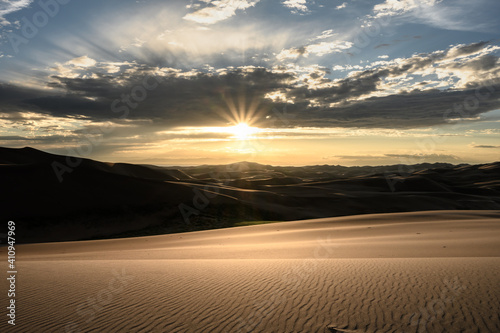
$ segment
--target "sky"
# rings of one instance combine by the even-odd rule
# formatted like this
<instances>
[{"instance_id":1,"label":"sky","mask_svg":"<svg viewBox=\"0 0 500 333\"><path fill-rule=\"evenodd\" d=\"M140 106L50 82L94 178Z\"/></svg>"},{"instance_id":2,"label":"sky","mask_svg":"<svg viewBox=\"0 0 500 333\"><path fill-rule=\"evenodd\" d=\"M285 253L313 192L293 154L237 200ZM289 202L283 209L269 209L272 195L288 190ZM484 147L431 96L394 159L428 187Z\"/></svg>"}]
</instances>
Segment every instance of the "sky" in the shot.
<instances>
[{"instance_id":1,"label":"sky","mask_svg":"<svg viewBox=\"0 0 500 333\"><path fill-rule=\"evenodd\" d=\"M191 1L119 0L0 0L0 146L18 148L28 146L54 153L84 157L103 161L171 165L225 164L244 160L273 165L375 165L431 163L486 163L500 160L500 2L496 0L351 0L195 0Z\"/></svg>"}]
</instances>

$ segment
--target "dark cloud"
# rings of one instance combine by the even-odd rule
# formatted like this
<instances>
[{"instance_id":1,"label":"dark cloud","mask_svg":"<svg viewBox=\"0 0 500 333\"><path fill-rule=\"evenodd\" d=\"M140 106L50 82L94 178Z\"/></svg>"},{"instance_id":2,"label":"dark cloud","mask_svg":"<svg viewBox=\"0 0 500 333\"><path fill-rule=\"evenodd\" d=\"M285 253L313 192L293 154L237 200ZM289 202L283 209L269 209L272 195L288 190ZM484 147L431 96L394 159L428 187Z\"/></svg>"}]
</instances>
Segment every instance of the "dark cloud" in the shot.
<instances>
[{"instance_id":1,"label":"dark cloud","mask_svg":"<svg viewBox=\"0 0 500 333\"><path fill-rule=\"evenodd\" d=\"M97 120L108 119L113 115L110 110L110 104L105 101L96 102L80 96L71 94L66 95L50 96L24 99L24 103L29 105L42 112L54 116L60 116L64 117L71 116L79 116L79 115L92 118Z\"/></svg>"},{"instance_id":2,"label":"dark cloud","mask_svg":"<svg viewBox=\"0 0 500 333\"><path fill-rule=\"evenodd\" d=\"M456 155L448 154L428 154L416 153L414 154L387 154L371 156L372 155L348 155L332 156L335 158L349 161L349 164L365 165L377 163L411 164L443 162L454 163L460 163L464 161Z\"/></svg>"},{"instance_id":3,"label":"dark cloud","mask_svg":"<svg viewBox=\"0 0 500 333\"><path fill-rule=\"evenodd\" d=\"M479 42L465 45L460 45L449 50L448 54L454 56L458 56L471 54L477 52L482 49L488 44L489 44L489 41L483 41Z\"/></svg>"},{"instance_id":4,"label":"dark cloud","mask_svg":"<svg viewBox=\"0 0 500 333\"><path fill-rule=\"evenodd\" d=\"M499 145L472 145L473 148L480 148L495 149L499 149L500 147Z\"/></svg>"},{"instance_id":5,"label":"dark cloud","mask_svg":"<svg viewBox=\"0 0 500 333\"><path fill-rule=\"evenodd\" d=\"M475 71L486 71L495 68L498 62L498 57L491 55L487 54L489 55L484 55L479 57L476 59L467 62L462 64L455 64L454 68L466 68Z\"/></svg>"},{"instance_id":6,"label":"dark cloud","mask_svg":"<svg viewBox=\"0 0 500 333\"><path fill-rule=\"evenodd\" d=\"M150 89L145 89L144 79L148 76L140 71L118 77L100 75L96 78L83 79L54 76L50 86L65 91L60 94L44 95L38 91L27 90L19 87L5 86L0 85L0 94L15 96L4 100L4 106L1 110L7 113L23 111L33 111L58 117L81 116L97 121L110 120L117 121L125 115L127 119L150 119L156 123L168 122L171 126L190 125L205 125L226 123L230 115L230 106L234 104L235 108L249 109L260 103L260 106L270 112L271 104L262 98L265 94L274 90L288 88L291 75L274 73L262 68L253 68L249 69L236 69L217 75L197 73L190 77L184 77L173 75L149 77L146 83Z\"/></svg>"},{"instance_id":7,"label":"dark cloud","mask_svg":"<svg viewBox=\"0 0 500 333\"><path fill-rule=\"evenodd\" d=\"M22 87L17 86L8 84L0 84L0 113L5 113L1 118L9 118L14 120L22 118L19 112L24 110L24 108L29 107L29 103L25 103L27 98L38 98L44 96L44 92L41 90Z\"/></svg>"},{"instance_id":8,"label":"dark cloud","mask_svg":"<svg viewBox=\"0 0 500 333\"><path fill-rule=\"evenodd\" d=\"M36 138L32 138L19 136L0 136L0 142L3 141L37 141L37 139Z\"/></svg>"},{"instance_id":9,"label":"dark cloud","mask_svg":"<svg viewBox=\"0 0 500 333\"><path fill-rule=\"evenodd\" d=\"M459 160L458 156L446 154L384 154L379 156L363 155L338 155L334 157L345 159L372 159L379 158L384 159L387 157L398 158L402 159L413 158L432 158L436 159L443 158L455 160Z\"/></svg>"},{"instance_id":10,"label":"dark cloud","mask_svg":"<svg viewBox=\"0 0 500 333\"><path fill-rule=\"evenodd\" d=\"M10 142L15 141L20 143L20 145L29 145L35 143L52 144L56 144L68 142L74 142L78 140L78 137L74 136L52 135L28 137L30 136L17 136L0 136L0 142Z\"/></svg>"},{"instance_id":11,"label":"dark cloud","mask_svg":"<svg viewBox=\"0 0 500 333\"><path fill-rule=\"evenodd\" d=\"M403 36L403 39L395 39L390 42L392 43L382 43L375 46L374 49L385 48L393 45L397 45L402 42L405 42L410 41L413 39L420 39L423 37L419 35L415 36L404 35L406 36Z\"/></svg>"},{"instance_id":12,"label":"dark cloud","mask_svg":"<svg viewBox=\"0 0 500 333\"><path fill-rule=\"evenodd\" d=\"M368 70L357 74L348 79L339 80L336 84L330 87L313 89L305 87L290 89L288 95L298 101L306 103L314 99L319 99L323 105L342 101L348 98L354 98L368 94L377 90L377 85L386 74L384 71Z\"/></svg>"},{"instance_id":13,"label":"dark cloud","mask_svg":"<svg viewBox=\"0 0 500 333\"><path fill-rule=\"evenodd\" d=\"M385 157L391 157L401 159L424 159L428 160L445 161L461 161L461 159L455 155L447 154L384 154Z\"/></svg>"},{"instance_id":14,"label":"dark cloud","mask_svg":"<svg viewBox=\"0 0 500 333\"><path fill-rule=\"evenodd\" d=\"M297 121L309 126L354 127L401 128L414 128L445 124L458 119L469 119L488 111L500 108L500 82L494 86L494 90L487 99L480 100L476 98L477 90L473 89L462 91L442 91L438 90L420 91L383 97L374 97L361 101L353 102L348 105L331 108L312 108L306 111L300 112Z\"/></svg>"},{"instance_id":15,"label":"dark cloud","mask_svg":"<svg viewBox=\"0 0 500 333\"><path fill-rule=\"evenodd\" d=\"M440 60L448 59L451 53L464 55L479 51L486 46L487 42L455 46L449 50L417 55L410 58L387 62L379 67L350 73L347 78L332 81L326 78L327 69L318 68L310 72L305 80L302 74L284 71L279 72L259 67L229 68L216 73L196 71L185 72L170 70L156 77L147 76L156 71L154 67L136 65L119 74L112 75L94 72L92 76L73 78L58 75L52 76L49 84L57 93L0 84L0 118L15 121L27 121L22 112L29 111L39 115L80 118L98 122L103 120L121 124L125 119L135 125L152 130L181 126L220 126L237 119L238 112L257 119L263 125L278 127L311 126L325 127L412 128L444 124L454 119L471 119L482 113L500 108L500 78L495 78L484 83L474 81L466 82L466 89L442 90L423 90L422 83L416 83L411 88L392 95L375 97L378 93L386 91L385 79L408 75L440 65L443 69L460 70L464 68L475 70L477 75L491 73L498 68L498 57L486 54L465 61L437 64ZM277 119L275 111L287 108L287 119ZM265 95L278 92L286 97L272 101ZM281 102L282 100L292 100L294 104ZM271 116L271 120L266 120L266 116Z\"/></svg>"}]
</instances>

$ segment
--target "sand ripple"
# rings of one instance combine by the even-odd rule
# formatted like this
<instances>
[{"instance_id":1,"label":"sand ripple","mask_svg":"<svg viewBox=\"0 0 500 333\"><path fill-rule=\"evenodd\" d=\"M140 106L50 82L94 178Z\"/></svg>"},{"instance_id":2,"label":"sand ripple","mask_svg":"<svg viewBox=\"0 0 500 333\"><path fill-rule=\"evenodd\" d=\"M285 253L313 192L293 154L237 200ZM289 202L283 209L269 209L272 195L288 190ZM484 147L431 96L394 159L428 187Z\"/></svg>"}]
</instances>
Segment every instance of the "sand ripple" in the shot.
<instances>
[{"instance_id":1,"label":"sand ripple","mask_svg":"<svg viewBox=\"0 0 500 333\"><path fill-rule=\"evenodd\" d=\"M500 258L486 258L295 259L141 260L36 261L19 263L18 323L11 332L349 332L500 332L500 290L499 286Z\"/></svg>"}]
</instances>

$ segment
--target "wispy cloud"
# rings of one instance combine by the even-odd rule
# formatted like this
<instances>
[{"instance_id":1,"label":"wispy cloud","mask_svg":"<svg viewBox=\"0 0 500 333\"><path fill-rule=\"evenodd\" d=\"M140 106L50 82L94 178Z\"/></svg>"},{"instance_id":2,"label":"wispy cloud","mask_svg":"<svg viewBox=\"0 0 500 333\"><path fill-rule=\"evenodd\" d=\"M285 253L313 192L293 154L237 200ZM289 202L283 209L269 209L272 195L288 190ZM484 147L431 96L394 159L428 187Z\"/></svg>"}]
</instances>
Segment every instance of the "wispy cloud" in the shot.
<instances>
[{"instance_id":1,"label":"wispy cloud","mask_svg":"<svg viewBox=\"0 0 500 333\"><path fill-rule=\"evenodd\" d=\"M432 7L443 0L417 0L419 1L411 0L387 0L380 4L374 6L373 10L374 12L374 16L377 18L388 16L394 16L403 14L417 10L421 10L430 7Z\"/></svg>"},{"instance_id":2,"label":"wispy cloud","mask_svg":"<svg viewBox=\"0 0 500 333\"><path fill-rule=\"evenodd\" d=\"M311 39L311 40L315 40L326 39L336 36L336 33L334 33L333 29L329 29L324 31L319 35Z\"/></svg>"},{"instance_id":3,"label":"wispy cloud","mask_svg":"<svg viewBox=\"0 0 500 333\"><path fill-rule=\"evenodd\" d=\"M210 25L227 19L235 15L237 10L243 10L255 6L255 4L259 2L259 0L216 0L214 1L208 1L208 6L188 14L183 17L186 20L192 21L197 23Z\"/></svg>"},{"instance_id":4,"label":"wispy cloud","mask_svg":"<svg viewBox=\"0 0 500 333\"><path fill-rule=\"evenodd\" d=\"M390 45L392 44L385 43L377 45L373 48L376 49L392 46Z\"/></svg>"},{"instance_id":5,"label":"wispy cloud","mask_svg":"<svg viewBox=\"0 0 500 333\"><path fill-rule=\"evenodd\" d=\"M336 41L332 42L322 42L301 47L297 48L283 49L277 56L277 60L292 59L296 59L301 56L306 57L312 54L313 55L321 56L332 53L339 53L343 51L352 47L353 43L346 41Z\"/></svg>"},{"instance_id":6,"label":"wispy cloud","mask_svg":"<svg viewBox=\"0 0 500 333\"><path fill-rule=\"evenodd\" d=\"M4 17L10 14L18 11L29 6L34 1L32 0L11 0L9 1L5 0L1 0L0 3L0 26L10 25L11 23Z\"/></svg>"},{"instance_id":7,"label":"wispy cloud","mask_svg":"<svg viewBox=\"0 0 500 333\"><path fill-rule=\"evenodd\" d=\"M493 1L484 0L478 1L454 1L432 0L388 0L373 7L373 15L369 15L368 18L375 19L393 17L403 17L406 19L410 19L413 23L430 25L441 29L463 31L475 31L496 32L496 28L497 22L496 18L490 18L484 17L479 21L475 15L469 14L478 12L481 8L485 8L496 5Z\"/></svg>"},{"instance_id":8,"label":"wispy cloud","mask_svg":"<svg viewBox=\"0 0 500 333\"><path fill-rule=\"evenodd\" d=\"M284 6L291 9L293 13L305 13L309 12L309 10L307 6L307 1L305 0L286 0L282 2Z\"/></svg>"}]
</instances>

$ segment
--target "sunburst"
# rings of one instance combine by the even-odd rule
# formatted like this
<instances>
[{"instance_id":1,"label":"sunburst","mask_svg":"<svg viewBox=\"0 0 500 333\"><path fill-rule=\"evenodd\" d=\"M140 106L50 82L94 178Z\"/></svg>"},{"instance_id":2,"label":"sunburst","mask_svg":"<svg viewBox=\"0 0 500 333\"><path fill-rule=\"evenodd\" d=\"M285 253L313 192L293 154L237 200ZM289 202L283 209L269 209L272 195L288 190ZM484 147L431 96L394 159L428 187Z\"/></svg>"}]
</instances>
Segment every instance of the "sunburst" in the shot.
<instances>
[{"instance_id":1,"label":"sunburst","mask_svg":"<svg viewBox=\"0 0 500 333\"><path fill-rule=\"evenodd\" d=\"M228 91L221 93L227 107L216 109L218 114L225 120L227 121L228 126L224 127L219 127L219 132L231 133L233 139L242 140L247 140L253 137L258 133L262 131L257 125L265 118L266 111L260 105L260 98L257 96L247 96L244 89L240 89L239 91Z\"/></svg>"},{"instance_id":2,"label":"sunburst","mask_svg":"<svg viewBox=\"0 0 500 333\"><path fill-rule=\"evenodd\" d=\"M238 123L237 125L231 126L226 128L227 132L233 134L233 137L240 140L246 140L250 138L255 134L261 131L259 130L262 130L256 127L253 127L245 123Z\"/></svg>"}]
</instances>

